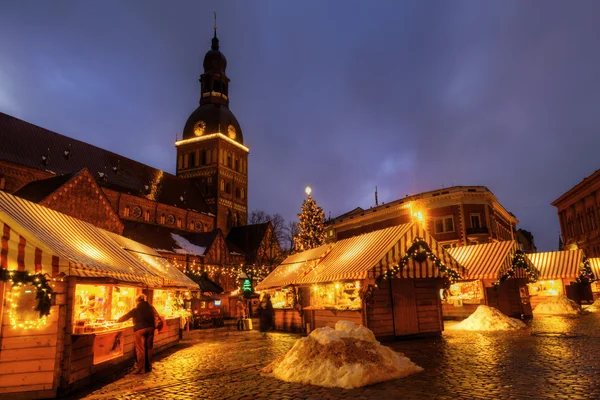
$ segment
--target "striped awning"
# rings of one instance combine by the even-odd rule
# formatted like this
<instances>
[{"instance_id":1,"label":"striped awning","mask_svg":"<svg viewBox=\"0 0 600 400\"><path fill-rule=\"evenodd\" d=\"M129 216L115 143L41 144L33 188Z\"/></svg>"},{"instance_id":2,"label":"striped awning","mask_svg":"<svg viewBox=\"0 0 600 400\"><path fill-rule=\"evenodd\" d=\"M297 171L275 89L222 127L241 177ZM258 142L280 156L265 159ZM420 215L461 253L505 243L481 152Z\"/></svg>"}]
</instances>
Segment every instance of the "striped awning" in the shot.
<instances>
[{"instance_id":1,"label":"striped awning","mask_svg":"<svg viewBox=\"0 0 600 400\"><path fill-rule=\"evenodd\" d=\"M449 254L468 270L468 274L462 278L468 279L497 279L506 273L511 267L515 254L520 248L516 241L502 241L497 242L457 247L448 249ZM525 278L525 271L519 268L515 277L520 278ZM532 263L525 257L527 263Z\"/></svg>"},{"instance_id":2,"label":"striped awning","mask_svg":"<svg viewBox=\"0 0 600 400\"><path fill-rule=\"evenodd\" d=\"M594 258L588 258L588 259L590 266L591 269L594 274L596 279L600 279L600 258L598 257Z\"/></svg>"},{"instance_id":3,"label":"striped awning","mask_svg":"<svg viewBox=\"0 0 600 400\"><path fill-rule=\"evenodd\" d=\"M288 257L262 281L256 287L257 290L263 290L273 288L281 288L289 285L295 283L297 278L303 276L318 264L329 251L334 247L335 243L329 243L309 250L294 254Z\"/></svg>"},{"instance_id":4,"label":"striped awning","mask_svg":"<svg viewBox=\"0 0 600 400\"><path fill-rule=\"evenodd\" d=\"M580 249L575 250L549 252L526 254L533 264L540 272L539 279L543 280L548 279L575 278L579 277L581 265L584 257L584 252Z\"/></svg>"},{"instance_id":5,"label":"striped awning","mask_svg":"<svg viewBox=\"0 0 600 400\"><path fill-rule=\"evenodd\" d=\"M0 221L1 237L0 268L46 273L53 277L63 273L69 276L92 277L106 277L128 282L143 283L153 286L161 286L162 279L152 274L138 261L101 230L90 224L36 204L0 191Z\"/></svg>"},{"instance_id":6,"label":"striped awning","mask_svg":"<svg viewBox=\"0 0 600 400\"><path fill-rule=\"evenodd\" d=\"M352 280L378 276L386 270L398 264L398 262L412 244L415 238L422 238L428 245L433 253L446 263L446 267L454 269L461 273L466 272L445 251L440 245L417 224L403 224L338 241L335 246L314 269L304 276L298 279L296 283L305 284L321 283L342 280ZM417 278L438 277L442 275L436 266L430 260L420 263L411 259L400 273L400 277L409 278Z\"/></svg>"},{"instance_id":7,"label":"striped awning","mask_svg":"<svg viewBox=\"0 0 600 400\"><path fill-rule=\"evenodd\" d=\"M187 276L175 266L153 249L145 245L128 238L103 230L102 232L106 234L121 246L125 250L131 254L151 272L156 276L164 281L162 286L167 287L177 287L193 289L198 289L199 285Z\"/></svg>"}]
</instances>

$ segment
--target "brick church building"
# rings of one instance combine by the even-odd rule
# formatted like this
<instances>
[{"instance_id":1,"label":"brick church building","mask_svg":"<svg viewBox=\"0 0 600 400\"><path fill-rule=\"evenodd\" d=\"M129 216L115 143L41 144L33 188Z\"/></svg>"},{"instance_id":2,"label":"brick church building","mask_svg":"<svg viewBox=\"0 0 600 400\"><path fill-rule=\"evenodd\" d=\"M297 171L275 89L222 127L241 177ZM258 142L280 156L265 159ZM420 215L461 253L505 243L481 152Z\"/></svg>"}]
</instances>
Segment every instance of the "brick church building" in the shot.
<instances>
[{"instance_id":1,"label":"brick church building","mask_svg":"<svg viewBox=\"0 0 600 400\"><path fill-rule=\"evenodd\" d=\"M181 140L177 141L176 175L163 171L89 144L29 123L0 112L0 189L85 221L112 232L126 236L155 248L186 271L211 270L213 276L227 291L236 286L235 277L223 273L228 266L257 263L261 258L259 252L280 251L270 224L247 226L248 206L248 148L244 145L241 127L229 107L228 92L230 81L226 74L227 60L219 49L219 41L215 32L210 50L204 56L199 106L191 114L184 126Z\"/></svg>"}]
</instances>

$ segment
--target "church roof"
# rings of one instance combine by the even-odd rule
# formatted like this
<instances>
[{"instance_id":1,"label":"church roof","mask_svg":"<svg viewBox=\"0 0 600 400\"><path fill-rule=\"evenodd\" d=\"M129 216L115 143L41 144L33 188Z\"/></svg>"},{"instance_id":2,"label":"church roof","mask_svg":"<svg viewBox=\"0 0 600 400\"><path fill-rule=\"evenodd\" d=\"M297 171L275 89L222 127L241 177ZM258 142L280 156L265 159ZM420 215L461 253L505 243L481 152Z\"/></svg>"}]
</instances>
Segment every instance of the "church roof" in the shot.
<instances>
[{"instance_id":1,"label":"church roof","mask_svg":"<svg viewBox=\"0 0 600 400\"><path fill-rule=\"evenodd\" d=\"M79 174L79 172L73 172L75 173L66 174L50 178L30 182L18 190L14 195L29 201L36 203L38 203L45 199L75 176Z\"/></svg>"},{"instance_id":2,"label":"church roof","mask_svg":"<svg viewBox=\"0 0 600 400\"><path fill-rule=\"evenodd\" d=\"M203 197L197 184L191 180L182 179L163 171L89 144L37 126L0 112L0 160L55 174L59 176L76 172L88 168L100 186L131 194L161 203L208 214L211 210Z\"/></svg>"},{"instance_id":3,"label":"church roof","mask_svg":"<svg viewBox=\"0 0 600 400\"><path fill-rule=\"evenodd\" d=\"M228 245L231 251L240 252L240 251L251 260L255 260L260 244L262 243L263 239L267 232L270 222L234 227L230 231L226 239Z\"/></svg>"}]
</instances>

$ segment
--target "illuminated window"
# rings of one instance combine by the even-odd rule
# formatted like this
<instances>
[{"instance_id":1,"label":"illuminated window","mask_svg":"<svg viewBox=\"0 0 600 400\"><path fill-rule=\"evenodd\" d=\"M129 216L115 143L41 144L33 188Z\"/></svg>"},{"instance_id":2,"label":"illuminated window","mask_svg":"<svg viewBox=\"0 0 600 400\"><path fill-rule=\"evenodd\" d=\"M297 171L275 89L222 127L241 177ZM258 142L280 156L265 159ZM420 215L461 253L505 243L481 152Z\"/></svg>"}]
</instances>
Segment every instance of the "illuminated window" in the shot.
<instances>
[{"instance_id":1,"label":"illuminated window","mask_svg":"<svg viewBox=\"0 0 600 400\"><path fill-rule=\"evenodd\" d=\"M160 218L160 222L161 224L165 224L165 216L163 213Z\"/></svg>"},{"instance_id":2,"label":"illuminated window","mask_svg":"<svg viewBox=\"0 0 600 400\"><path fill-rule=\"evenodd\" d=\"M182 222L181 218L177 218L177 221L176 226L179 228L183 227L182 226Z\"/></svg>"},{"instance_id":3,"label":"illuminated window","mask_svg":"<svg viewBox=\"0 0 600 400\"><path fill-rule=\"evenodd\" d=\"M41 328L45 326L47 322L47 317L39 318L39 313L34 309L37 305L37 301L36 297L37 291L30 283L25 285L15 285L6 293L9 319L10 324L15 328Z\"/></svg>"},{"instance_id":4,"label":"illuminated window","mask_svg":"<svg viewBox=\"0 0 600 400\"><path fill-rule=\"evenodd\" d=\"M146 210L144 215L144 219L147 223L150 219L150 214L149 210Z\"/></svg>"},{"instance_id":5,"label":"illuminated window","mask_svg":"<svg viewBox=\"0 0 600 400\"><path fill-rule=\"evenodd\" d=\"M124 217L129 217L130 215L130 210L129 206L126 206L124 209L123 213Z\"/></svg>"},{"instance_id":6,"label":"illuminated window","mask_svg":"<svg viewBox=\"0 0 600 400\"><path fill-rule=\"evenodd\" d=\"M221 180L220 186L220 190L223 191L225 190L225 185L224 180Z\"/></svg>"}]
</instances>

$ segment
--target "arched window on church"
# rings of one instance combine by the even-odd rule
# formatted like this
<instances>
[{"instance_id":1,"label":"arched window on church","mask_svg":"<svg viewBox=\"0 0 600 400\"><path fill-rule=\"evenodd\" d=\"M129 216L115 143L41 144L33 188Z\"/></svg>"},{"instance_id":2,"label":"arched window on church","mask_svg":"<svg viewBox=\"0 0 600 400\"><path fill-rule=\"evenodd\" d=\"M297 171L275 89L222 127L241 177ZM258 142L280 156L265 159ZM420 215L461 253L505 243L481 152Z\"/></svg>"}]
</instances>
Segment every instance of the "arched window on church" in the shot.
<instances>
[{"instance_id":1,"label":"arched window on church","mask_svg":"<svg viewBox=\"0 0 600 400\"><path fill-rule=\"evenodd\" d=\"M149 222L150 218L150 211L148 210L146 210L144 216L144 220L145 222Z\"/></svg>"},{"instance_id":2,"label":"arched window on church","mask_svg":"<svg viewBox=\"0 0 600 400\"><path fill-rule=\"evenodd\" d=\"M229 210L227 210L226 217L226 225L227 229L230 229L232 226L232 220L231 211Z\"/></svg>"},{"instance_id":3,"label":"arched window on church","mask_svg":"<svg viewBox=\"0 0 600 400\"><path fill-rule=\"evenodd\" d=\"M208 149L206 151L206 164L211 164L211 151L212 150Z\"/></svg>"},{"instance_id":4,"label":"arched window on church","mask_svg":"<svg viewBox=\"0 0 600 400\"><path fill-rule=\"evenodd\" d=\"M223 179L222 178L220 185L220 190L223 191L225 190L225 184Z\"/></svg>"},{"instance_id":5,"label":"arched window on church","mask_svg":"<svg viewBox=\"0 0 600 400\"><path fill-rule=\"evenodd\" d=\"M181 218L177 218L176 225L179 228L183 227L182 226L182 222Z\"/></svg>"},{"instance_id":6,"label":"arched window on church","mask_svg":"<svg viewBox=\"0 0 600 400\"><path fill-rule=\"evenodd\" d=\"M232 154L228 152L227 155L227 167L231 168L232 166Z\"/></svg>"},{"instance_id":7,"label":"arched window on church","mask_svg":"<svg viewBox=\"0 0 600 400\"><path fill-rule=\"evenodd\" d=\"M178 168L181 169L183 168L183 155L180 154L178 158Z\"/></svg>"},{"instance_id":8,"label":"arched window on church","mask_svg":"<svg viewBox=\"0 0 600 400\"><path fill-rule=\"evenodd\" d=\"M233 220L233 226L235 227L239 225L238 219L239 217L237 211L234 215Z\"/></svg>"},{"instance_id":9,"label":"arched window on church","mask_svg":"<svg viewBox=\"0 0 600 400\"><path fill-rule=\"evenodd\" d=\"M193 152L189 154L189 167L192 167L196 165L195 160L195 155Z\"/></svg>"},{"instance_id":10,"label":"arched window on church","mask_svg":"<svg viewBox=\"0 0 600 400\"><path fill-rule=\"evenodd\" d=\"M236 198L240 198L241 194L240 189L241 188L237 187L236 186L235 193Z\"/></svg>"},{"instance_id":11,"label":"arched window on church","mask_svg":"<svg viewBox=\"0 0 600 400\"><path fill-rule=\"evenodd\" d=\"M183 168L188 168L189 166L189 154L186 154L184 155Z\"/></svg>"},{"instance_id":12,"label":"arched window on church","mask_svg":"<svg viewBox=\"0 0 600 400\"><path fill-rule=\"evenodd\" d=\"M190 221L189 225L188 226L188 230L194 230L194 221Z\"/></svg>"},{"instance_id":13,"label":"arched window on church","mask_svg":"<svg viewBox=\"0 0 600 400\"><path fill-rule=\"evenodd\" d=\"M130 215L130 208L129 206L125 206L123 213L124 218L125 217L129 217Z\"/></svg>"},{"instance_id":14,"label":"arched window on church","mask_svg":"<svg viewBox=\"0 0 600 400\"><path fill-rule=\"evenodd\" d=\"M200 163L201 165L205 165L206 163L206 154L204 149L201 149L200 152Z\"/></svg>"},{"instance_id":15,"label":"arched window on church","mask_svg":"<svg viewBox=\"0 0 600 400\"><path fill-rule=\"evenodd\" d=\"M227 194L231 194L231 185L228 181L225 185L225 191Z\"/></svg>"},{"instance_id":16,"label":"arched window on church","mask_svg":"<svg viewBox=\"0 0 600 400\"><path fill-rule=\"evenodd\" d=\"M239 171L240 167L239 169L239 159L236 158L235 161L235 168L234 166L235 171Z\"/></svg>"},{"instance_id":17,"label":"arched window on church","mask_svg":"<svg viewBox=\"0 0 600 400\"><path fill-rule=\"evenodd\" d=\"M166 220L165 214L162 214L160 218L160 222L161 224L165 224L165 218Z\"/></svg>"},{"instance_id":18,"label":"arched window on church","mask_svg":"<svg viewBox=\"0 0 600 400\"><path fill-rule=\"evenodd\" d=\"M245 191L243 187L241 190L241 199L244 199L245 197Z\"/></svg>"}]
</instances>

